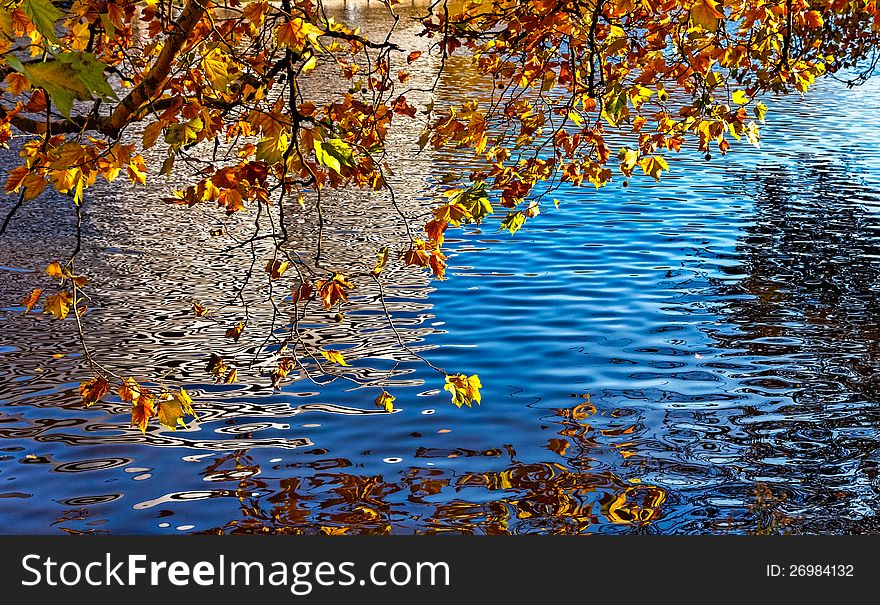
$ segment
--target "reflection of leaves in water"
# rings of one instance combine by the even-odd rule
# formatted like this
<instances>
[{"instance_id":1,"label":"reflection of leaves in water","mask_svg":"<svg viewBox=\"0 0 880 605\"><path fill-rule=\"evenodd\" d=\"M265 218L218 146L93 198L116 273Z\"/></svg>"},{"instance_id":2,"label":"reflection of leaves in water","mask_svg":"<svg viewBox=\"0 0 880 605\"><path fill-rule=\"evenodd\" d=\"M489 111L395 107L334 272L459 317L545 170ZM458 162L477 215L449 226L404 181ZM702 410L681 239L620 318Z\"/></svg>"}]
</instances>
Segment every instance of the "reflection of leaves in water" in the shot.
<instances>
[{"instance_id":1,"label":"reflection of leaves in water","mask_svg":"<svg viewBox=\"0 0 880 605\"><path fill-rule=\"evenodd\" d=\"M238 483L234 492L240 503L241 517L209 531L213 533L388 533L403 530L430 533L443 532L501 534L541 531L547 533L574 534L588 532L601 523L644 528L660 517L667 492L659 486L626 481L610 471L590 471L583 454L597 446L591 426L586 421L596 410L589 402L554 411L561 428L551 441L560 460L552 462L520 462L511 445L478 452L459 447L453 450L419 449L416 458L437 460L460 457L491 460L507 456L509 460L502 470L459 473L437 467L411 468L397 475L360 475L333 469L351 469L352 463L343 459L323 459L286 466L298 475L276 480L266 479L245 450L216 459L205 471L205 478Z\"/></svg>"}]
</instances>

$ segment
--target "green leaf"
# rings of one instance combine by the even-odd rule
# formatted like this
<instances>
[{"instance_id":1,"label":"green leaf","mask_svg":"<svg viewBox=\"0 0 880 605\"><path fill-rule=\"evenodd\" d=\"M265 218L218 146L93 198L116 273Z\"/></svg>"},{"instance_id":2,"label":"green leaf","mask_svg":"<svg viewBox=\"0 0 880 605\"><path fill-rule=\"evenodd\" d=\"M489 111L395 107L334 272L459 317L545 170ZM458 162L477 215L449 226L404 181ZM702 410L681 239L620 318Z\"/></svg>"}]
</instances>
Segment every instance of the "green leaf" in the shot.
<instances>
[{"instance_id":1,"label":"green leaf","mask_svg":"<svg viewBox=\"0 0 880 605\"><path fill-rule=\"evenodd\" d=\"M522 212L518 211L519 212L510 212L502 222L500 228L508 230L512 234L514 234L521 228L525 221L525 217Z\"/></svg>"},{"instance_id":2,"label":"green leaf","mask_svg":"<svg viewBox=\"0 0 880 605\"><path fill-rule=\"evenodd\" d=\"M331 138L324 141L314 140L314 146L316 159L318 163L334 170L337 174L341 174L341 170L343 166L350 167L354 166L355 162L351 146L341 139L337 138Z\"/></svg>"},{"instance_id":3,"label":"green leaf","mask_svg":"<svg viewBox=\"0 0 880 605\"><path fill-rule=\"evenodd\" d=\"M258 142L256 148L256 159L264 161L270 164L274 164L280 161L287 150L289 143L289 139L286 133L282 132L278 136L265 138Z\"/></svg>"},{"instance_id":4,"label":"green leaf","mask_svg":"<svg viewBox=\"0 0 880 605\"><path fill-rule=\"evenodd\" d=\"M94 54L81 52L63 52L44 62L23 65L14 55L6 56L9 66L26 76L32 86L45 89L62 114L69 118L74 100L88 101L97 98L108 100L115 100L116 96L103 74L106 66L95 58Z\"/></svg>"},{"instance_id":5,"label":"green leaf","mask_svg":"<svg viewBox=\"0 0 880 605\"><path fill-rule=\"evenodd\" d=\"M755 116L760 122L764 123L767 110L767 106L762 102L758 102L758 104L754 107L753 111Z\"/></svg>"},{"instance_id":6,"label":"green leaf","mask_svg":"<svg viewBox=\"0 0 880 605\"><path fill-rule=\"evenodd\" d=\"M202 131L204 127L203 121L198 117L187 122L179 124L171 124L166 128L165 137L165 141L174 149L185 146L197 139L198 133Z\"/></svg>"},{"instance_id":7,"label":"green leaf","mask_svg":"<svg viewBox=\"0 0 880 605\"><path fill-rule=\"evenodd\" d=\"M38 32L54 44L61 44L55 32L54 27L55 22L65 15L59 10L48 0L24 0L20 7L31 21Z\"/></svg>"},{"instance_id":8,"label":"green leaf","mask_svg":"<svg viewBox=\"0 0 880 605\"><path fill-rule=\"evenodd\" d=\"M488 197L486 184L480 180L466 190L460 191L450 200L450 204L459 204L464 208L469 216L474 222L479 223L489 214L494 212Z\"/></svg>"}]
</instances>

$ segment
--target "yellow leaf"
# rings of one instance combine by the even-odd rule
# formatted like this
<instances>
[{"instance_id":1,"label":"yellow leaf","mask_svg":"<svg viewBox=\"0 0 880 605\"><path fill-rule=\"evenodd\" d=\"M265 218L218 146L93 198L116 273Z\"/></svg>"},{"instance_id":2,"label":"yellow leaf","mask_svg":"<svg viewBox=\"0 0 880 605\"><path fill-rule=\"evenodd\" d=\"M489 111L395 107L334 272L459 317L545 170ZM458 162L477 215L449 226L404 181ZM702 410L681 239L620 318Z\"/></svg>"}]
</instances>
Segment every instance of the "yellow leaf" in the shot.
<instances>
[{"instance_id":1,"label":"yellow leaf","mask_svg":"<svg viewBox=\"0 0 880 605\"><path fill-rule=\"evenodd\" d=\"M141 391L140 385L132 378L123 379L123 382L118 389L118 393L123 402L132 402L136 400L140 397Z\"/></svg>"},{"instance_id":2,"label":"yellow leaf","mask_svg":"<svg viewBox=\"0 0 880 605\"><path fill-rule=\"evenodd\" d=\"M374 402L377 407L384 410L389 413L393 412L393 402L395 401L395 397L383 390L382 393L375 398Z\"/></svg>"},{"instance_id":3,"label":"yellow leaf","mask_svg":"<svg viewBox=\"0 0 880 605\"><path fill-rule=\"evenodd\" d=\"M157 415L159 423L175 432L178 425L186 426L182 419L184 412L181 401L177 397L170 396L159 402Z\"/></svg>"},{"instance_id":4,"label":"yellow leaf","mask_svg":"<svg viewBox=\"0 0 880 605\"><path fill-rule=\"evenodd\" d=\"M733 103L740 105L745 105L749 102L749 98L743 90L737 90L732 94L731 99Z\"/></svg>"},{"instance_id":5,"label":"yellow leaf","mask_svg":"<svg viewBox=\"0 0 880 605\"><path fill-rule=\"evenodd\" d=\"M41 194L45 188L48 181L41 175L34 173L29 173L22 182L25 189L23 200L25 202L33 200Z\"/></svg>"},{"instance_id":6,"label":"yellow leaf","mask_svg":"<svg viewBox=\"0 0 880 605\"><path fill-rule=\"evenodd\" d=\"M345 360L341 353L332 349L327 351L321 351L322 356L326 358L330 362L339 364L345 366L349 365Z\"/></svg>"},{"instance_id":7,"label":"yellow leaf","mask_svg":"<svg viewBox=\"0 0 880 605\"><path fill-rule=\"evenodd\" d=\"M299 18L295 18L279 26L276 31L276 36L279 44L289 47L297 52L301 51L308 41L317 48L317 38L325 32L311 23L310 23Z\"/></svg>"},{"instance_id":8,"label":"yellow leaf","mask_svg":"<svg viewBox=\"0 0 880 605\"><path fill-rule=\"evenodd\" d=\"M650 176L657 180L659 180L663 170L669 171L667 162L660 156L647 156L640 161L639 163L645 174Z\"/></svg>"},{"instance_id":9,"label":"yellow leaf","mask_svg":"<svg viewBox=\"0 0 880 605\"><path fill-rule=\"evenodd\" d=\"M182 388L180 388L179 392L174 396L181 404L184 414L190 415L197 418L197 416L192 406L193 405L193 401L187 392Z\"/></svg>"},{"instance_id":10,"label":"yellow leaf","mask_svg":"<svg viewBox=\"0 0 880 605\"><path fill-rule=\"evenodd\" d=\"M205 55L202 59L202 68L207 78L213 87L224 93L227 89L229 84L237 78L229 73L229 57L224 53L218 50L213 50Z\"/></svg>"},{"instance_id":11,"label":"yellow leaf","mask_svg":"<svg viewBox=\"0 0 880 605\"><path fill-rule=\"evenodd\" d=\"M463 374L457 374L455 375L447 375L444 390L450 391L452 395L452 401L458 408L466 404L469 408L474 401L479 405L481 402L481 395L480 390L482 386L480 381L477 375L467 376Z\"/></svg>"},{"instance_id":12,"label":"yellow leaf","mask_svg":"<svg viewBox=\"0 0 880 605\"><path fill-rule=\"evenodd\" d=\"M237 342L239 339L244 329L244 324L240 322L233 327L226 330L225 336L234 340Z\"/></svg>"},{"instance_id":13,"label":"yellow leaf","mask_svg":"<svg viewBox=\"0 0 880 605\"><path fill-rule=\"evenodd\" d=\"M73 303L73 298L71 294L65 291L47 297L44 306L44 312L50 313L60 320L65 319L69 312L70 308Z\"/></svg>"},{"instance_id":14,"label":"yellow leaf","mask_svg":"<svg viewBox=\"0 0 880 605\"><path fill-rule=\"evenodd\" d=\"M375 266L371 273L374 275L379 275L387 264L389 258L390 252L389 247L382 247L377 256L377 261Z\"/></svg>"}]
</instances>

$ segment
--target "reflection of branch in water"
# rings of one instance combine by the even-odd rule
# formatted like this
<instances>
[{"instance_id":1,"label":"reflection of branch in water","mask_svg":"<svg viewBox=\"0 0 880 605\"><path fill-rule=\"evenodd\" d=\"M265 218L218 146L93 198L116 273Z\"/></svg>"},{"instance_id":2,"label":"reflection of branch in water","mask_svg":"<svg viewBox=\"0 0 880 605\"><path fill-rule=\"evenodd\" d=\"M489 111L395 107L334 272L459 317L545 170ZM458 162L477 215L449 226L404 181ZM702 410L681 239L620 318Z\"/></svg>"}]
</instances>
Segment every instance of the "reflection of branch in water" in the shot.
<instances>
[{"instance_id":1,"label":"reflection of branch in water","mask_svg":"<svg viewBox=\"0 0 880 605\"><path fill-rule=\"evenodd\" d=\"M721 352L711 364L721 370L751 402L733 419L736 429L722 434L742 449L742 481L725 487L724 497L741 501L750 513L730 522L733 530L766 532L785 529L787 514L797 519L799 529L811 523L821 532L838 531L843 519L861 518L878 494L872 478L876 476L876 453L880 440L875 429L880 423L880 300L876 295L880 282L880 233L877 229L880 194L865 186L854 169L839 161L803 154L788 167L762 167L746 180L755 204L755 215L736 245L740 264L720 268L738 281L715 282L712 287L721 321L706 330Z\"/></svg>"}]
</instances>

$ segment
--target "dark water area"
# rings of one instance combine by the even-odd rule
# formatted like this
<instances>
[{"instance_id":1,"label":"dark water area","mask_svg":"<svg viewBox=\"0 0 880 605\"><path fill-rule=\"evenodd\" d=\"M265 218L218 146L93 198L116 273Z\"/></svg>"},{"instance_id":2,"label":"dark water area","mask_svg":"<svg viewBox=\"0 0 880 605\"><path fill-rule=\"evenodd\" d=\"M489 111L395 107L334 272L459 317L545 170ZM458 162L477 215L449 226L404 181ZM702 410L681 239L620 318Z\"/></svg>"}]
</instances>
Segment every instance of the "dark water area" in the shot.
<instances>
[{"instance_id":1,"label":"dark water area","mask_svg":"<svg viewBox=\"0 0 880 605\"><path fill-rule=\"evenodd\" d=\"M481 407L456 409L437 374L398 346L374 292L362 290L340 325L316 314L311 338L347 352L351 375L367 382L391 370L396 414L381 413L371 403L377 391L341 378L319 387L303 377L274 392L258 368L241 370L239 385L213 385L203 370L207 355L221 341L224 327L193 317L189 303L234 288L250 257L209 235L219 216L211 209L180 210L160 203L168 182L142 189L120 184L96 187L86 212L86 246L81 263L95 281L86 327L101 358L130 374L165 368L168 381L184 384L197 401L200 420L177 432L153 427L144 435L129 426L129 407L115 399L84 410L75 388L87 376L71 324L21 312L21 296L44 282L37 272L72 246L69 201L50 195L27 206L0 242L0 532L7 533L529 533L866 533L880 530L880 208L880 83L874 80L855 90L825 79L808 95L765 99L770 109L760 150L737 144L725 158L686 152L670 158L670 173L659 184L645 177L603 187L564 190L514 237L497 229L501 217L450 234L449 280L441 282L410 272L395 273L386 299L406 343L444 369L480 374L484 387ZM409 156L411 133L401 132L397 190L403 206L415 219L435 205L439 179L467 163L453 153ZM400 237L399 225L363 232L377 209L342 196L331 204L337 254L371 251ZM441 100L473 92L479 84L462 68L437 88ZM314 219L307 212L296 219L301 238L309 235ZM230 222L231 237L245 232L247 217Z\"/></svg>"}]
</instances>

